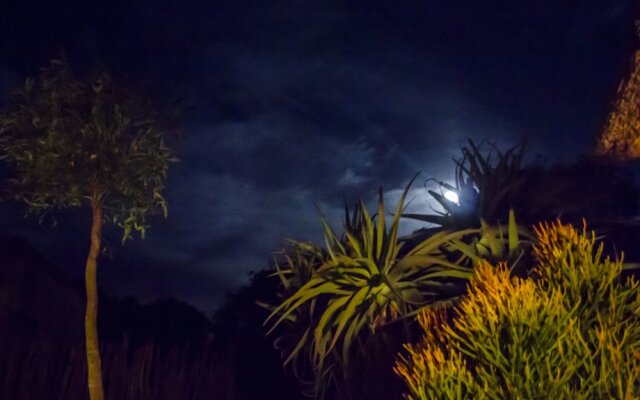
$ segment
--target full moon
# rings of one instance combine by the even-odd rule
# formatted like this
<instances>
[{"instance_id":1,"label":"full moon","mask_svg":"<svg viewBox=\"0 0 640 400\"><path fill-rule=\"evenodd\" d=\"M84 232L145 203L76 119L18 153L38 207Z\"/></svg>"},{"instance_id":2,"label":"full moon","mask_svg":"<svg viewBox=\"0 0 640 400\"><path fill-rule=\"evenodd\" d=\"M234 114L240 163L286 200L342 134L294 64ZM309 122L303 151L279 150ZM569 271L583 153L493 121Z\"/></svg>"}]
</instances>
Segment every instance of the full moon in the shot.
<instances>
[{"instance_id":1,"label":"full moon","mask_svg":"<svg viewBox=\"0 0 640 400\"><path fill-rule=\"evenodd\" d=\"M444 197L450 201L456 204L458 204L459 200L458 194L456 192L448 190L445 190L444 193Z\"/></svg>"}]
</instances>

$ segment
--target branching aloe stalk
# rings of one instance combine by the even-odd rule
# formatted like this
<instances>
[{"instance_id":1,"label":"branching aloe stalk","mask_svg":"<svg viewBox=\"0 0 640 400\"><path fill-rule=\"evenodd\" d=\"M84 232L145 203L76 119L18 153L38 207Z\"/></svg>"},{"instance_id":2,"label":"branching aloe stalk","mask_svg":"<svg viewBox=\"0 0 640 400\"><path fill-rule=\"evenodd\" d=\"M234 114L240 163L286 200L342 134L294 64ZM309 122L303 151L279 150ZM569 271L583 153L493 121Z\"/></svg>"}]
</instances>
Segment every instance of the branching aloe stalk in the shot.
<instances>
[{"instance_id":1,"label":"branching aloe stalk","mask_svg":"<svg viewBox=\"0 0 640 400\"><path fill-rule=\"evenodd\" d=\"M149 113L142 110L112 79L108 73L102 72L87 80L78 80L71 73L65 61L54 60L36 79L28 79L23 89L17 92L9 108L0 112L0 159L7 161L14 170L11 191L13 198L26 203L32 212L39 213L66 207L87 206L91 209L92 221L89 253L86 261L85 278L87 301L85 324L89 392L91 400L103 400L103 394L97 325L98 299L97 276L97 260L101 250L101 238L103 223L110 221L123 228L123 241L131 237L135 230L143 236L147 227L146 216L158 213L167 214L167 206L162 193L169 163L175 159L164 142L162 133Z\"/></svg>"}]
</instances>

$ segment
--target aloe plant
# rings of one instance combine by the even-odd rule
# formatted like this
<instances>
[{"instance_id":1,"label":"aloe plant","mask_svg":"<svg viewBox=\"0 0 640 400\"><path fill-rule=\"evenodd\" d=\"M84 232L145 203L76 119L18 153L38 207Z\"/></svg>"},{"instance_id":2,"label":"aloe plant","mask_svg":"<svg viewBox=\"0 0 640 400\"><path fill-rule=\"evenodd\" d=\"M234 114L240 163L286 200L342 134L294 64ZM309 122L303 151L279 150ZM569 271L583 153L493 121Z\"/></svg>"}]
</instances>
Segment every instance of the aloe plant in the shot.
<instances>
[{"instance_id":1,"label":"aloe plant","mask_svg":"<svg viewBox=\"0 0 640 400\"><path fill-rule=\"evenodd\" d=\"M450 247L461 254L461 258L456 263L471 262L475 268L486 260L494 264L505 262L510 265L513 273L519 276L527 276L532 265L532 257L531 248L535 241L533 233L526 227L517 224L514 209L509 210L508 226L504 227L500 224L493 226L481 220L480 233L466 242L459 240L451 241Z\"/></svg>"},{"instance_id":2,"label":"aloe plant","mask_svg":"<svg viewBox=\"0 0 640 400\"><path fill-rule=\"evenodd\" d=\"M427 231L421 230L404 237L398 237L398 228L403 212L405 199L414 177L404 191L388 225L385 219L385 207L381 189L379 193L376 214L371 215L361 200L351 212L345 205L344 232L339 237L325 218L321 218L326 246L322 247L310 243L291 241L290 247L275 264L275 276L279 277L282 287L282 302L273 308L265 324L270 325L269 333L279 332L275 343L283 353L284 365L292 364L297 377L303 382L311 377L311 395L322 398L327 387L349 379L350 359L356 356L360 362L365 342L375 337L380 327L400 320L411 321L424 308L445 308L455 304L466 291L468 280L482 260L511 262L515 274L525 276L528 271L531 237L529 230L516 224L514 210L509 211L508 225L491 225L482 220L467 223L467 229L450 230L441 227ZM472 184L465 182L466 190L472 190Z\"/></svg>"},{"instance_id":3,"label":"aloe plant","mask_svg":"<svg viewBox=\"0 0 640 400\"><path fill-rule=\"evenodd\" d=\"M464 291L467 279L473 275L473 264L461 265L451 261L450 252L446 247L450 242L480 233L480 229L469 229L452 232L442 231L427 238L400 256L404 243L398 240L399 221L410 183L404 191L393 215L391 225L387 228L382 191L380 190L376 217L372 217L361 201L350 218L347 210L344 236L338 237L325 218L321 219L324 231L325 249L307 243L293 242L295 261L289 254L285 255L285 265L277 265L276 273L280 278L288 296L273 311L265 323L271 325L271 332L286 321L295 324L296 319L303 318L311 325L298 331L298 337L286 355L285 364L294 361L304 351L308 352L316 378L326 377L335 362L343 369L347 367L354 348L353 344L368 332L375 332L377 328L412 314L426 306L440 306L449 304ZM295 291L291 291L293 277L300 286ZM316 385L316 394L322 391L322 378Z\"/></svg>"}]
</instances>

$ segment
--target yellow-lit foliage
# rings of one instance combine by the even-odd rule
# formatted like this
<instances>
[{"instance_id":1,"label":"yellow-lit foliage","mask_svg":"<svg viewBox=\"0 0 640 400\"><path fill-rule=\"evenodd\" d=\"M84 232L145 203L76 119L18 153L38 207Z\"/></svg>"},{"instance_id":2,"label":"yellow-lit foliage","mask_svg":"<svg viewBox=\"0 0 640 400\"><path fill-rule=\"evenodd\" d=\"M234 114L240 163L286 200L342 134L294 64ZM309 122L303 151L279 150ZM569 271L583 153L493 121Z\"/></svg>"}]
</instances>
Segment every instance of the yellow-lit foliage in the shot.
<instances>
[{"instance_id":1,"label":"yellow-lit foliage","mask_svg":"<svg viewBox=\"0 0 640 400\"><path fill-rule=\"evenodd\" d=\"M557 221L553 223L543 223L534 228L538 241L534 249L534 254L537 260L537 266L533 272L540 285L548 289L556 289L562 291L567 307L577 306L582 307L599 307L606 306L610 301L609 297L611 291L617 284L622 268L622 260L614 262L608 258L602 260L603 244L597 242L594 231L588 232L585 221L580 233L572 225L564 225ZM635 288L637 283L628 283Z\"/></svg>"},{"instance_id":2,"label":"yellow-lit foliage","mask_svg":"<svg viewBox=\"0 0 640 400\"><path fill-rule=\"evenodd\" d=\"M419 321L425 332L424 340L418 345L404 345L410 356L409 361L402 355L393 370L404 379L412 396L407 398L425 399L434 398L434 394L443 392L458 394L476 392L474 379L470 371L467 367L467 361L460 352L453 350L448 345L442 331L443 324L446 319L444 312L431 309L419 315Z\"/></svg>"},{"instance_id":3,"label":"yellow-lit foliage","mask_svg":"<svg viewBox=\"0 0 640 400\"><path fill-rule=\"evenodd\" d=\"M620 160L632 159L640 157L640 50L635 53L632 70L628 79L622 81L619 87L616 101L613 109L609 116L602 133L598 141L596 149L596 154L603 155L607 155Z\"/></svg>"},{"instance_id":4,"label":"yellow-lit foliage","mask_svg":"<svg viewBox=\"0 0 640 400\"><path fill-rule=\"evenodd\" d=\"M406 399L636 399L640 397L640 290L637 282L631 279L623 284L619 280L621 261L601 261L602 245L596 247L596 237L583 226L581 233L569 225L555 224L541 224L536 230L539 242L534 251L538 261L533 278L527 279L512 277L506 265L499 265L495 268L486 262L479 265L469 285L468 294L449 315L428 310L418 318L425 333L421 343L406 345L407 354L399 357L394 370L407 384Z\"/></svg>"}]
</instances>

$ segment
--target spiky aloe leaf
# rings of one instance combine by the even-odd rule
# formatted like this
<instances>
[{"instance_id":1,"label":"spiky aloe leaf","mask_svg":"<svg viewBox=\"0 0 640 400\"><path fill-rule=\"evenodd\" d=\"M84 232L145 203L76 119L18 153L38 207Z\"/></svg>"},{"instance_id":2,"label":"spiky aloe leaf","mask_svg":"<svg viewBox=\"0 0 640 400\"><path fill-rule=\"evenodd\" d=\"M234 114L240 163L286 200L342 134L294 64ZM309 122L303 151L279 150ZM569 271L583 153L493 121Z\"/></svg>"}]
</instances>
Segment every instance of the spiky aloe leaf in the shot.
<instances>
[{"instance_id":1,"label":"spiky aloe leaf","mask_svg":"<svg viewBox=\"0 0 640 400\"><path fill-rule=\"evenodd\" d=\"M518 229L515 218L515 213L512 208L509 212L509 227L508 225L509 232L508 236L509 244L509 256L512 257L514 256L519 246L519 242Z\"/></svg>"},{"instance_id":2,"label":"spiky aloe leaf","mask_svg":"<svg viewBox=\"0 0 640 400\"><path fill-rule=\"evenodd\" d=\"M383 256L383 250L386 246L385 239L386 234L385 217L384 200L383 202L382 188L379 189L378 210L378 214L376 230L377 232L376 239L376 246L375 259L379 262Z\"/></svg>"},{"instance_id":3,"label":"spiky aloe leaf","mask_svg":"<svg viewBox=\"0 0 640 400\"><path fill-rule=\"evenodd\" d=\"M450 226L453 222L453 217L449 215L444 214L438 215L429 215L409 213L407 214L403 214L402 217L412 219L429 223L440 226Z\"/></svg>"}]
</instances>

